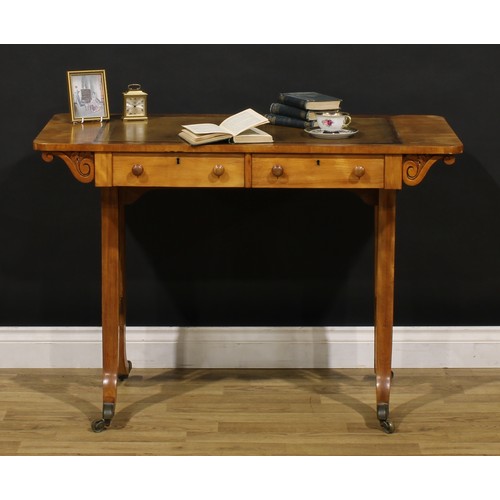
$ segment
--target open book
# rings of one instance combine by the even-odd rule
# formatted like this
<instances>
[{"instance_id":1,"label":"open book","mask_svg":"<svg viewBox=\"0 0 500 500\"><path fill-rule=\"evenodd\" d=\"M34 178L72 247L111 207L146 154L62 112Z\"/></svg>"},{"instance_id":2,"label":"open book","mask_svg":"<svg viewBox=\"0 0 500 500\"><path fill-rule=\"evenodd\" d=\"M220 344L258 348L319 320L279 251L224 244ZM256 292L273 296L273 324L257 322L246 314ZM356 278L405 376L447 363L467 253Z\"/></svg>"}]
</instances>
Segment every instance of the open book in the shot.
<instances>
[{"instance_id":1,"label":"open book","mask_svg":"<svg viewBox=\"0 0 500 500\"><path fill-rule=\"evenodd\" d=\"M219 125L208 123L185 125L178 135L192 145L197 145L210 143L228 139L235 143L249 143L274 142L271 135L257 128L261 125L269 123L269 119L249 108L227 118Z\"/></svg>"}]
</instances>

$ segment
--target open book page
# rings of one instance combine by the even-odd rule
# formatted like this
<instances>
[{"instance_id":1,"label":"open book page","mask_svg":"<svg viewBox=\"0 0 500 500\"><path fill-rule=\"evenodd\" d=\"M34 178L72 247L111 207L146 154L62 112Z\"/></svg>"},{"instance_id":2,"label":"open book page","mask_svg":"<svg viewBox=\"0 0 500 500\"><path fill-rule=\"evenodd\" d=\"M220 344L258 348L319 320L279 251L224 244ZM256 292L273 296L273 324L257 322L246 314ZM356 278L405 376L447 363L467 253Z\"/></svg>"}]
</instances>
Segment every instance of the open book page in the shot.
<instances>
[{"instance_id":1,"label":"open book page","mask_svg":"<svg viewBox=\"0 0 500 500\"><path fill-rule=\"evenodd\" d=\"M183 125L184 128L196 134L225 134L234 136L250 128L259 126L270 122L265 116L261 115L250 108L247 109L227 118L219 125L209 123L205 123L188 125Z\"/></svg>"},{"instance_id":2,"label":"open book page","mask_svg":"<svg viewBox=\"0 0 500 500\"><path fill-rule=\"evenodd\" d=\"M256 112L253 109L249 108L227 118L219 125L208 123L186 125L182 126L195 134L226 134L234 136L250 128L259 126L269 122L269 120L264 116Z\"/></svg>"},{"instance_id":3,"label":"open book page","mask_svg":"<svg viewBox=\"0 0 500 500\"><path fill-rule=\"evenodd\" d=\"M223 134L232 135L227 130L218 125L209 123L200 123L202 124L183 125L183 127L192 132L196 134Z\"/></svg>"},{"instance_id":4,"label":"open book page","mask_svg":"<svg viewBox=\"0 0 500 500\"><path fill-rule=\"evenodd\" d=\"M183 129L178 135L192 145L196 145L205 144L231 138L231 134L194 134L187 129Z\"/></svg>"},{"instance_id":5,"label":"open book page","mask_svg":"<svg viewBox=\"0 0 500 500\"><path fill-rule=\"evenodd\" d=\"M250 128L239 134L233 137L232 141L235 143L252 143L273 142L273 137L269 134L265 132L258 128Z\"/></svg>"},{"instance_id":6,"label":"open book page","mask_svg":"<svg viewBox=\"0 0 500 500\"><path fill-rule=\"evenodd\" d=\"M269 120L264 116L256 112L253 109L249 108L229 117L220 124L220 127L230 132L234 137L240 133L253 127L257 127L264 124L269 123Z\"/></svg>"},{"instance_id":7,"label":"open book page","mask_svg":"<svg viewBox=\"0 0 500 500\"><path fill-rule=\"evenodd\" d=\"M232 138L234 142L272 142L273 139L271 135L257 128L259 126L270 122L265 116L261 115L250 108L226 118L220 125L209 123L205 123L186 125L182 125L182 130L178 135L192 145L196 145L225 140Z\"/></svg>"}]
</instances>

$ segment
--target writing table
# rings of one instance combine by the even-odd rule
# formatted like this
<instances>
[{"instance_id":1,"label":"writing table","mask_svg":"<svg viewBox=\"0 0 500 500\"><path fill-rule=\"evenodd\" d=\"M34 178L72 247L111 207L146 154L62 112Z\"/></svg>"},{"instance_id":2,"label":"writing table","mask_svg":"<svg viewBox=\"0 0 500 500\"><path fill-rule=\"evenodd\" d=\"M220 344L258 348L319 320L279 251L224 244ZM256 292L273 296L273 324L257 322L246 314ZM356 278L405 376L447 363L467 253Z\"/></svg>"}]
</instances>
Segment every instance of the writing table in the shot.
<instances>
[{"instance_id":1,"label":"writing table","mask_svg":"<svg viewBox=\"0 0 500 500\"><path fill-rule=\"evenodd\" d=\"M127 379L132 365L126 355L125 227L124 205L132 202L148 189L185 187L196 188L279 188L350 189L374 207L375 219L375 272L374 365L376 377L376 414L384 431L392 433L395 427L389 418L393 321L396 194L404 185L417 186L437 161L453 164L455 155L463 152L463 145L443 117L423 115L379 116L354 116L350 127L358 129L358 133L347 139L323 140L312 137L303 130L269 125L263 127L275 138L272 144L243 144L217 143L193 147L177 137L182 125L188 123L219 123L226 117L219 115L170 115L154 116L143 122L125 122L116 116L107 122L92 122L72 124L68 114L57 114L50 120L34 141L33 146L47 163L58 157L63 160L77 180L84 183L93 183L101 192L103 403L102 417L92 422L92 429L98 433L109 426L115 413L118 380Z\"/></svg>"}]
</instances>

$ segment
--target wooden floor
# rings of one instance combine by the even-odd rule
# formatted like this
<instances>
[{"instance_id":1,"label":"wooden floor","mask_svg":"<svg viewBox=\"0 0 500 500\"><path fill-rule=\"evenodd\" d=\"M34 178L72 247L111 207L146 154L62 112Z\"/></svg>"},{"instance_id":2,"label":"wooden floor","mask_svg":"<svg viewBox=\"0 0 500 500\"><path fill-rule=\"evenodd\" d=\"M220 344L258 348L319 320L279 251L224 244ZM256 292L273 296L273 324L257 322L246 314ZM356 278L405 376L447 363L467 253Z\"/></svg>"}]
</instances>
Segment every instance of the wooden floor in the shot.
<instances>
[{"instance_id":1,"label":"wooden floor","mask_svg":"<svg viewBox=\"0 0 500 500\"><path fill-rule=\"evenodd\" d=\"M295 456L320 455L500 455L500 369L400 369L396 371L391 394L391 415L397 431L390 435L384 433L376 420L374 378L370 370L351 369L327 370L298 369L294 370L245 370L199 369L193 370L133 369L128 380L120 383L117 410L110 428L100 434L90 431L90 422L102 412L100 370L2 369L0 373L0 455L250 455Z\"/></svg>"}]
</instances>

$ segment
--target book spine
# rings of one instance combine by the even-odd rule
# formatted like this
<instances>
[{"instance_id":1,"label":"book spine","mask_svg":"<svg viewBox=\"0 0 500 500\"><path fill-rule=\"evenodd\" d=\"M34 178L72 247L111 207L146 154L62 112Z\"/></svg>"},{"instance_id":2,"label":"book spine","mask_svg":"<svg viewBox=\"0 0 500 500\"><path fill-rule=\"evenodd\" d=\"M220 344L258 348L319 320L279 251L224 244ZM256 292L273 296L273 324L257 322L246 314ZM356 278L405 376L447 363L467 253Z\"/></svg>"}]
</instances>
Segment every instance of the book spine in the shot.
<instances>
[{"instance_id":1,"label":"book spine","mask_svg":"<svg viewBox=\"0 0 500 500\"><path fill-rule=\"evenodd\" d=\"M269 113L265 115L266 117L272 125L278 125L299 128L305 129L306 128L313 127L315 123L314 121L303 120L296 118L291 117L282 115Z\"/></svg>"},{"instance_id":2,"label":"book spine","mask_svg":"<svg viewBox=\"0 0 500 500\"><path fill-rule=\"evenodd\" d=\"M295 107L305 110L308 102L306 99L302 99L295 96L291 96L284 93L280 93L278 97L278 103L284 104Z\"/></svg>"},{"instance_id":3,"label":"book spine","mask_svg":"<svg viewBox=\"0 0 500 500\"><path fill-rule=\"evenodd\" d=\"M308 120L308 111L306 110L284 104L280 103L272 103L269 110L270 114L275 114L287 116L304 120Z\"/></svg>"}]
</instances>

